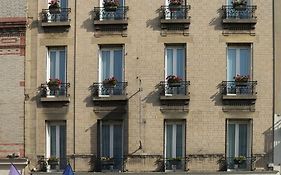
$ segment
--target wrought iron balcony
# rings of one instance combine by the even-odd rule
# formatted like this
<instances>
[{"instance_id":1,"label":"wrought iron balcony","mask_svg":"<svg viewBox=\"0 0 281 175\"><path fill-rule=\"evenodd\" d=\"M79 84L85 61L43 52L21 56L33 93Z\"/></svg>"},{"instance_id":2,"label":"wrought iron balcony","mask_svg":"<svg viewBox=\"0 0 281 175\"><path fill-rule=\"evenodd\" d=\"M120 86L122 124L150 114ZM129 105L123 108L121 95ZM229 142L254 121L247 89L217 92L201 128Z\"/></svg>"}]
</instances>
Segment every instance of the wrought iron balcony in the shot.
<instances>
[{"instance_id":1,"label":"wrought iron balcony","mask_svg":"<svg viewBox=\"0 0 281 175\"><path fill-rule=\"evenodd\" d=\"M128 83L126 82L118 82L114 85L112 85L101 83L93 83L93 100L96 101L118 101L127 100L126 88Z\"/></svg>"},{"instance_id":2,"label":"wrought iron balcony","mask_svg":"<svg viewBox=\"0 0 281 175\"><path fill-rule=\"evenodd\" d=\"M107 157L101 157L98 162L100 165L101 172L102 171L108 171L115 172L113 171L117 172L125 170L124 169L124 158L110 157L111 158Z\"/></svg>"},{"instance_id":3,"label":"wrought iron balcony","mask_svg":"<svg viewBox=\"0 0 281 175\"><path fill-rule=\"evenodd\" d=\"M41 102L70 102L70 95L68 93L68 88L70 87L70 83L62 83L57 87L48 87L47 83L43 83L45 84L41 84Z\"/></svg>"},{"instance_id":4,"label":"wrought iron balcony","mask_svg":"<svg viewBox=\"0 0 281 175\"><path fill-rule=\"evenodd\" d=\"M243 160L237 161L236 162L235 157L228 157L226 158L227 170L234 170L247 171L251 171L254 163L255 161L255 157L244 157Z\"/></svg>"},{"instance_id":5,"label":"wrought iron balcony","mask_svg":"<svg viewBox=\"0 0 281 175\"><path fill-rule=\"evenodd\" d=\"M165 161L165 171L181 171L185 170L186 159L184 158L179 157L177 158L166 158Z\"/></svg>"},{"instance_id":6,"label":"wrought iron balcony","mask_svg":"<svg viewBox=\"0 0 281 175\"><path fill-rule=\"evenodd\" d=\"M181 30L188 29L189 27L190 21L190 17L188 14L188 13L190 9L190 5L181 5L179 6L162 6L161 9L162 13L161 20L161 27L162 29L173 30Z\"/></svg>"},{"instance_id":7,"label":"wrought iron balcony","mask_svg":"<svg viewBox=\"0 0 281 175\"><path fill-rule=\"evenodd\" d=\"M120 31L125 30L127 29L128 21L127 12L129 8L127 7L129 6L119 6L115 8L101 7L95 7L94 10L94 25L96 30L113 31Z\"/></svg>"},{"instance_id":8,"label":"wrought iron balcony","mask_svg":"<svg viewBox=\"0 0 281 175\"><path fill-rule=\"evenodd\" d=\"M224 28L230 29L234 29L238 30L243 29L254 29L255 25L257 22L257 17L255 16L255 12L257 8L257 6L253 5L248 5L240 7L233 7L233 5L225 5L223 6L222 7L223 13L222 22L224 26Z\"/></svg>"},{"instance_id":9,"label":"wrought iron balcony","mask_svg":"<svg viewBox=\"0 0 281 175\"><path fill-rule=\"evenodd\" d=\"M59 27L57 26L64 27L70 27L70 20L69 15L71 11L71 9L69 8L60 8L56 9L43 9L41 15L42 23L42 27Z\"/></svg>"},{"instance_id":10,"label":"wrought iron balcony","mask_svg":"<svg viewBox=\"0 0 281 175\"><path fill-rule=\"evenodd\" d=\"M257 81L248 81L244 82L232 81L223 81L222 84L223 92L222 90L223 98L224 99L256 99L256 89Z\"/></svg>"}]
</instances>

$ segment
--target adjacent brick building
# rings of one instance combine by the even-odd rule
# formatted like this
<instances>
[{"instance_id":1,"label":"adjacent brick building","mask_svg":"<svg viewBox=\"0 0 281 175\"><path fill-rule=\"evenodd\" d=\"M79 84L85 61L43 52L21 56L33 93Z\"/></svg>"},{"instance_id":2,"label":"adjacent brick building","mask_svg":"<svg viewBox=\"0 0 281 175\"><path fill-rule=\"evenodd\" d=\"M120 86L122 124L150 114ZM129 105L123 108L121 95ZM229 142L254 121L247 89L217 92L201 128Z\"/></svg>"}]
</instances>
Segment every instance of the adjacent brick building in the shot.
<instances>
[{"instance_id":1,"label":"adjacent brick building","mask_svg":"<svg viewBox=\"0 0 281 175\"><path fill-rule=\"evenodd\" d=\"M1 0L0 15L0 75L0 89L1 93L0 104L0 121L1 125L0 130L0 174L6 174L9 168L10 162L13 162L19 169L23 169L27 163L27 159L25 158L24 133L24 102L25 98L24 93L24 88L25 84L24 79L25 48L26 12L25 10L26 4L24 0L12 1L11 0L5 1ZM16 160L7 157L16 157Z\"/></svg>"},{"instance_id":2,"label":"adjacent brick building","mask_svg":"<svg viewBox=\"0 0 281 175\"><path fill-rule=\"evenodd\" d=\"M233 4L229 1L215 0L192 0L184 1L179 5L166 0L119 1L118 6L106 4L101 1L74 1L60 0L58 8L45 1L28 0L28 18L31 24L27 31L26 70L26 93L29 98L26 102L25 114L26 155L31 161L31 165L39 170L55 171L64 168L68 161L76 171L126 171L130 172L175 171L188 171L192 172L203 171L268 171L267 164L273 162L273 69L273 26L272 2L250 0L245 4ZM58 166L47 161L54 156L60 161ZM45 160L49 165L45 166Z\"/></svg>"}]
</instances>

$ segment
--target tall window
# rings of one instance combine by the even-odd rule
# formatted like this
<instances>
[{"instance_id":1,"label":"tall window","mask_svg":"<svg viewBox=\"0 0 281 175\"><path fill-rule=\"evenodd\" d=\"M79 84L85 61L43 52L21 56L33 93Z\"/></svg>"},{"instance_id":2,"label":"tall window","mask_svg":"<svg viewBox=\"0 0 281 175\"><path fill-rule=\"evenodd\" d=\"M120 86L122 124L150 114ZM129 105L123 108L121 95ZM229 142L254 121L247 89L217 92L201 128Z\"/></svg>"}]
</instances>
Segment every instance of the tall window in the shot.
<instances>
[{"instance_id":1,"label":"tall window","mask_svg":"<svg viewBox=\"0 0 281 175\"><path fill-rule=\"evenodd\" d=\"M60 169L64 169L65 168L67 163L66 156L66 126L65 122L49 122L48 124L47 122L46 137L46 145L47 151L46 156L47 158L54 157L58 158L59 160L59 165ZM52 167L50 168L56 168L54 167L50 166Z\"/></svg>"},{"instance_id":2,"label":"tall window","mask_svg":"<svg viewBox=\"0 0 281 175\"><path fill-rule=\"evenodd\" d=\"M123 127L121 122L109 122L101 121L100 134L101 142L100 140L101 155L103 162L101 163L102 165L102 169L110 169L122 170L123 152ZM104 162L109 160L113 161L110 164L106 162Z\"/></svg>"},{"instance_id":3,"label":"tall window","mask_svg":"<svg viewBox=\"0 0 281 175\"><path fill-rule=\"evenodd\" d=\"M181 45L177 46L166 46L165 53L165 78L169 83L168 78L170 76L174 76L182 80L183 81L185 81L186 77L185 56L185 46ZM185 89L186 87L182 84L178 87L172 87L168 85L167 84L165 93L166 95L175 94L181 94L185 93Z\"/></svg>"},{"instance_id":4,"label":"tall window","mask_svg":"<svg viewBox=\"0 0 281 175\"><path fill-rule=\"evenodd\" d=\"M166 122L165 125L165 164L166 169L183 169L185 149L185 126L183 122ZM174 165L176 167L171 167Z\"/></svg>"},{"instance_id":5,"label":"tall window","mask_svg":"<svg viewBox=\"0 0 281 175\"><path fill-rule=\"evenodd\" d=\"M227 128L227 147L228 167L230 169L234 167L235 163L234 159L237 157L242 156L246 159L245 160L241 162L240 168L246 169L247 167L248 162L247 158L251 156L251 137L250 122L248 121L228 121Z\"/></svg>"},{"instance_id":6,"label":"tall window","mask_svg":"<svg viewBox=\"0 0 281 175\"><path fill-rule=\"evenodd\" d=\"M48 48L47 65L47 81L49 81L49 79L59 79L62 83L60 86L59 95L63 95L65 94L66 84L65 86L66 80L66 48L64 47L50 47ZM49 92L49 95L54 95L52 94L56 92Z\"/></svg>"},{"instance_id":7,"label":"tall window","mask_svg":"<svg viewBox=\"0 0 281 175\"><path fill-rule=\"evenodd\" d=\"M123 57L124 59L123 47L101 47L100 53L99 70L99 81L101 84L99 95L119 95L121 94L123 89L124 75L124 62ZM109 86L108 87L106 83L103 83L107 80L109 80L113 79L117 81L115 82L117 83L113 84L115 86Z\"/></svg>"}]
</instances>

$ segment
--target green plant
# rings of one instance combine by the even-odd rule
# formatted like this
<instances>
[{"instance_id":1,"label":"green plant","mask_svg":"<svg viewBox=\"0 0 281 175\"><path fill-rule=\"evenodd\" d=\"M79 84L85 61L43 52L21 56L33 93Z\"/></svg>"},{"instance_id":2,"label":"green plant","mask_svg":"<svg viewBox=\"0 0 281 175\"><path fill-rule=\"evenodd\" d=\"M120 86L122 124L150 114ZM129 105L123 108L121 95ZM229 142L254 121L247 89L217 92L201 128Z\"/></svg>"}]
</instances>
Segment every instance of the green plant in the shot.
<instances>
[{"instance_id":1,"label":"green plant","mask_svg":"<svg viewBox=\"0 0 281 175\"><path fill-rule=\"evenodd\" d=\"M234 160L234 164L239 164L237 165L244 163L246 159L246 157L244 156L237 156L239 157L234 157L233 162Z\"/></svg>"},{"instance_id":2,"label":"green plant","mask_svg":"<svg viewBox=\"0 0 281 175\"><path fill-rule=\"evenodd\" d=\"M241 75L238 74L232 78L237 82L247 82L249 80L250 76L248 75Z\"/></svg>"},{"instance_id":3,"label":"green plant","mask_svg":"<svg viewBox=\"0 0 281 175\"><path fill-rule=\"evenodd\" d=\"M59 2L58 0L53 0L48 4L50 4L49 9L60 8L58 1Z\"/></svg>"},{"instance_id":4,"label":"green plant","mask_svg":"<svg viewBox=\"0 0 281 175\"><path fill-rule=\"evenodd\" d=\"M116 81L115 77L111 77L111 78L106 79L103 81L103 85L106 86L115 86L117 83L117 79Z\"/></svg>"},{"instance_id":5,"label":"green plant","mask_svg":"<svg viewBox=\"0 0 281 175\"><path fill-rule=\"evenodd\" d=\"M59 87L61 83L62 82L58 79L49 79L49 82L48 80L47 84L50 90L51 89L52 90L59 89Z\"/></svg>"},{"instance_id":6,"label":"green plant","mask_svg":"<svg viewBox=\"0 0 281 175\"><path fill-rule=\"evenodd\" d=\"M112 7L117 6L115 7L119 6L119 1L117 0L104 0L103 2L103 6L106 7Z\"/></svg>"},{"instance_id":7,"label":"green plant","mask_svg":"<svg viewBox=\"0 0 281 175\"><path fill-rule=\"evenodd\" d=\"M177 6L182 5L182 0L170 0L169 2L169 6Z\"/></svg>"},{"instance_id":8,"label":"green plant","mask_svg":"<svg viewBox=\"0 0 281 175\"><path fill-rule=\"evenodd\" d=\"M174 75L170 75L166 77L167 83L170 84L175 83L179 83L183 80L179 77Z\"/></svg>"},{"instance_id":9,"label":"green plant","mask_svg":"<svg viewBox=\"0 0 281 175\"><path fill-rule=\"evenodd\" d=\"M232 3L233 7L242 6L243 6L247 5L247 1L245 0L233 0Z\"/></svg>"}]
</instances>

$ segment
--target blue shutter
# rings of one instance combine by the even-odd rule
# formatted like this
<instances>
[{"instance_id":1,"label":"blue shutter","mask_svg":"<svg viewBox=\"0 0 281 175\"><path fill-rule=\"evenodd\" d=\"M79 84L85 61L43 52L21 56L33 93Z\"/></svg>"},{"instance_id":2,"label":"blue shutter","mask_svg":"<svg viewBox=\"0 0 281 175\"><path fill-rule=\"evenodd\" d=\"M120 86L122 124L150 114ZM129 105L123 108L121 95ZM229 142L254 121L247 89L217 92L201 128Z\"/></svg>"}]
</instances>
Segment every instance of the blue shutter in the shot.
<instances>
[{"instance_id":1,"label":"blue shutter","mask_svg":"<svg viewBox=\"0 0 281 175\"><path fill-rule=\"evenodd\" d=\"M231 157L235 157L235 124L228 124L227 143L228 141L227 145L228 143L228 155L226 156Z\"/></svg>"},{"instance_id":2,"label":"blue shutter","mask_svg":"<svg viewBox=\"0 0 281 175\"><path fill-rule=\"evenodd\" d=\"M104 157L110 157L110 126L108 125L102 125L102 133L101 137L102 141L102 152L101 156Z\"/></svg>"},{"instance_id":3,"label":"blue shutter","mask_svg":"<svg viewBox=\"0 0 281 175\"><path fill-rule=\"evenodd\" d=\"M176 127L176 157L182 157L183 155L183 125L179 124L177 124Z\"/></svg>"},{"instance_id":4,"label":"blue shutter","mask_svg":"<svg viewBox=\"0 0 281 175\"><path fill-rule=\"evenodd\" d=\"M243 48L241 49L240 50L240 71L239 73L244 76L246 75L250 75L250 49L248 48Z\"/></svg>"},{"instance_id":5,"label":"blue shutter","mask_svg":"<svg viewBox=\"0 0 281 175\"><path fill-rule=\"evenodd\" d=\"M166 125L166 158L172 158L172 150L173 146L172 146L173 144L172 142L173 138L173 125Z\"/></svg>"},{"instance_id":6,"label":"blue shutter","mask_svg":"<svg viewBox=\"0 0 281 175\"><path fill-rule=\"evenodd\" d=\"M185 79L185 73L184 73L185 71L184 66L185 68L184 53L184 49L182 48L178 49L177 50L177 66L176 64L177 70L177 76L183 79Z\"/></svg>"},{"instance_id":7,"label":"blue shutter","mask_svg":"<svg viewBox=\"0 0 281 175\"><path fill-rule=\"evenodd\" d=\"M171 75L175 75L173 73L173 49L169 49L171 48L167 49L167 59L166 57L167 60L166 67L167 65L166 69L167 73L166 71L167 76Z\"/></svg>"},{"instance_id":8,"label":"blue shutter","mask_svg":"<svg viewBox=\"0 0 281 175\"><path fill-rule=\"evenodd\" d=\"M50 55L50 77L48 78L54 79L58 77L55 76L56 74L55 70L56 72L56 51L51 50L50 53L49 57Z\"/></svg>"},{"instance_id":9,"label":"blue shutter","mask_svg":"<svg viewBox=\"0 0 281 175\"><path fill-rule=\"evenodd\" d=\"M247 151L248 145L247 141L248 131L247 132L248 125L246 124L239 124L239 156L243 156L247 157Z\"/></svg>"},{"instance_id":10,"label":"blue shutter","mask_svg":"<svg viewBox=\"0 0 281 175\"><path fill-rule=\"evenodd\" d=\"M63 82L61 83L66 83L66 54L65 50L61 50L60 52L59 50L59 76L58 78Z\"/></svg>"},{"instance_id":11,"label":"blue shutter","mask_svg":"<svg viewBox=\"0 0 281 175\"><path fill-rule=\"evenodd\" d=\"M50 126L50 156L56 156L56 126Z\"/></svg>"},{"instance_id":12,"label":"blue shutter","mask_svg":"<svg viewBox=\"0 0 281 175\"><path fill-rule=\"evenodd\" d=\"M101 61L102 66L101 73L102 71L101 80L100 79L101 83L104 79L110 78L110 51L102 51L102 56Z\"/></svg>"},{"instance_id":13,"label":"blue shutter","mask_svg":"<svg viewBox=\"0 0 281 175\"><path fill-rule=\"evenodd\" d=\"M123 67L122 54L123 56L122 50L114 50L114 71L113 76L116 78L118 82L122 82L123 80Z\"/></svg>"}]
</instances>

